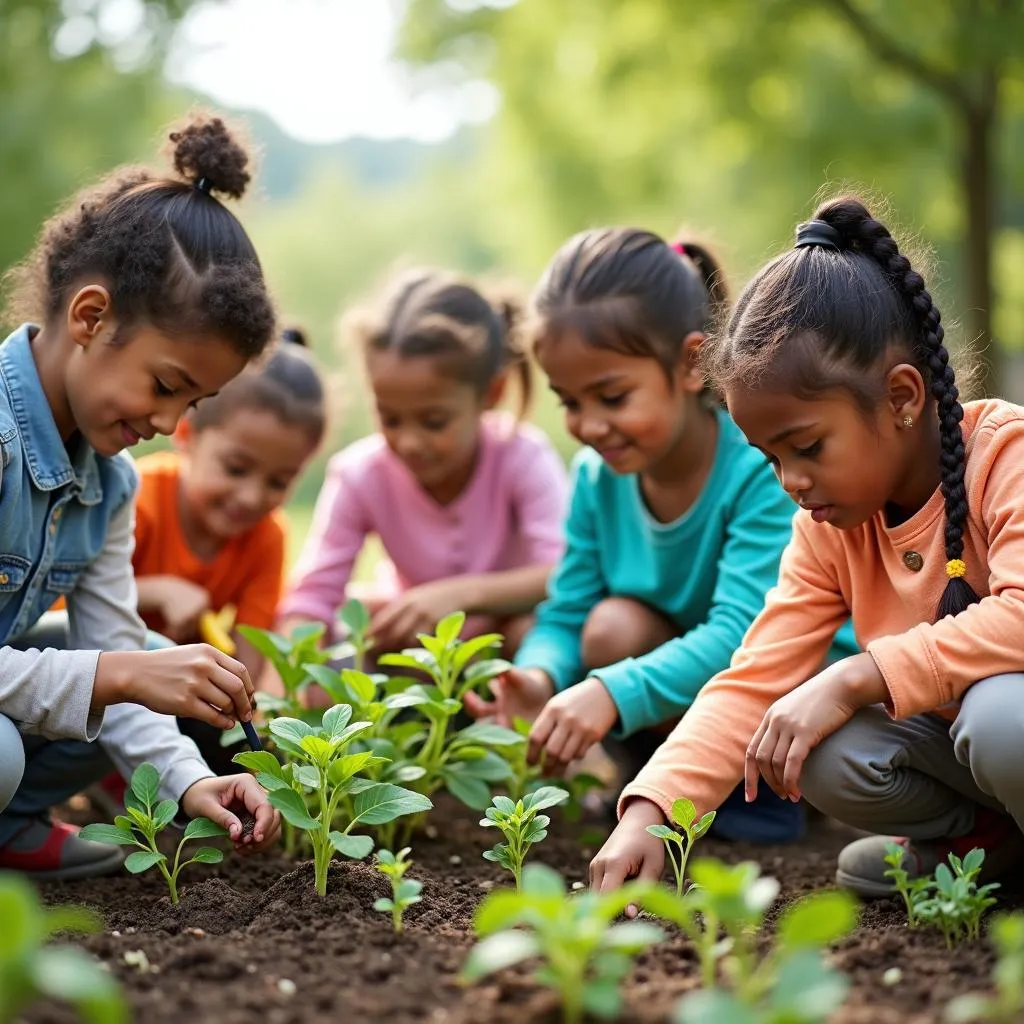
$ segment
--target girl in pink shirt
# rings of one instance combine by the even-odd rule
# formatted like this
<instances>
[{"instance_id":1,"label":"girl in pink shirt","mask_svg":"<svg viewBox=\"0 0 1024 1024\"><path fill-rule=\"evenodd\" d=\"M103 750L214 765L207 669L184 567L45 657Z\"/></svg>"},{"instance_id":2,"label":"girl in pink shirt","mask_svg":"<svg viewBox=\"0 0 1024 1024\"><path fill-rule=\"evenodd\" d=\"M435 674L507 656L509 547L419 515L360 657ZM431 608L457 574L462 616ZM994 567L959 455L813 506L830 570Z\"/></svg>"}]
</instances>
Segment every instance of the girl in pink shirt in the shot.
<instances>
[{"instance_id":1,"label":"girl in pink shirt","mask_svg":"<svg viewBox=\"0 0 1024 1024\"><path fill-rule=\"evenodd\" d=\"M363 349L381 432L354 443L331 459L310 533L279 615L288 629L300 621L332 623L345 600L353 564L368 536L377 534L393 567L393 584L371 602L371 632L378 651L400 649L454 610L470 614L466 635L495 629L505 634L510 653L528 628L533 608L543 599L550 569L560 559L568 480L563 464L543 433L521 422L530 399L530 369L518 345L511 305L493 306L472 285L441 271L419 271L398 279L379 312L350 316L347 330ZM514 371L520 388L520 420L494 412Z\"/></svg>"}]
</instances>

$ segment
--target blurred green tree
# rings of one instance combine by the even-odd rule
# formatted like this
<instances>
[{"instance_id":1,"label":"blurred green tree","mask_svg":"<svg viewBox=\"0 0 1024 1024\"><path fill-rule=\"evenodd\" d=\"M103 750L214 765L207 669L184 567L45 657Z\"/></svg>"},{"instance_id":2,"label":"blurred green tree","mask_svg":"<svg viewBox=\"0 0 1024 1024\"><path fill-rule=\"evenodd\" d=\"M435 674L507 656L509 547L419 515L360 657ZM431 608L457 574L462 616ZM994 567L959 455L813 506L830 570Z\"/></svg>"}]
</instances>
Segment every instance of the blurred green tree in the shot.
<instances>
[{"instance_id":1,"label":"blurred green tree","mask_svg":"<svg viewBox=\"0 0 1024 1024\"><path fill-rule=\"evenodd\" d=\"M0 225L0 269L24 257L44 218L76 189L110 167L144 153L155 130L172 112L160 67L173 27L190 5L190 0L0 0Z\"/></svg>"},{"instance_id":2,"label":"blurred green tree","mask_svg":"<svg viewBox=\"0 0 1024 1024\"><path fill-rule=\"evenodd\" d=\"M590 222L630 218L672 231L664 210L675 203L708 218L720 235L763 253L764 239L786 237L824 181L831 191L849 180L890 195L905 217L923 225L954 268L968 336L981 351L992 336L995 284L1013 276L992 265L998 230L1024 227L1024 208L1013 198L1024 178L1019 152L1024 126L1024 7L1020 0L939 0L923 6L915 0L724 0L711 4L688 0L408 0L400 51L426 75L480 77L495 82L503 98L493 170L516 213L503 224L513 245L547 249ZM998 249L1010 258L1021 246L1010 241Z\"/></svg>"}]
</instances>

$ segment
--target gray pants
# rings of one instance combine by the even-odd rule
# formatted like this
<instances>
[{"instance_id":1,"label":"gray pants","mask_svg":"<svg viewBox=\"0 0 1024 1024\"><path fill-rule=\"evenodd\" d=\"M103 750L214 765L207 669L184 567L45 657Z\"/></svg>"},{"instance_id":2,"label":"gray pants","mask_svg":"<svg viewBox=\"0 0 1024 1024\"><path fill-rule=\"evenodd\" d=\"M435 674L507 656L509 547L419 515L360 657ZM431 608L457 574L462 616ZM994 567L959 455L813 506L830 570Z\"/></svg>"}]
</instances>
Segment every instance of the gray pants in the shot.
<instances>
[{"instance_id":1,"label":"gray pants","mask_svg":"<svg viewBox=\"0 0 1024 1024\"><path fill-rule=\"evenodd\" d=\"M825 814L854 827L877 834L892 834L922 840L964 835L972 830L977 805L1010 814L1024 832L1024 673L1009 673L980 680L965 693L957 719L952 723L932 713L894 722L879 705L863 709L811 753L802 772L802 792L811 804Z\"/></svg>"},{"instance_id":2,"label":"gray pants","mask_svg":"<svg viewBox=\"0 0 1024 1024\"><path fill-rule=\"evenodd\" d=\"M40 736L22 734L9 718L0 714L0 847L5 844L26 825L48 815L49 808L62 802L105 776L114 769L101 744L72 740L50 740ZM65 648L67 644L67 622L65 614L45 614L27 635L10 642L9 646L25 649Z\"/></svg>"}]
</instances>

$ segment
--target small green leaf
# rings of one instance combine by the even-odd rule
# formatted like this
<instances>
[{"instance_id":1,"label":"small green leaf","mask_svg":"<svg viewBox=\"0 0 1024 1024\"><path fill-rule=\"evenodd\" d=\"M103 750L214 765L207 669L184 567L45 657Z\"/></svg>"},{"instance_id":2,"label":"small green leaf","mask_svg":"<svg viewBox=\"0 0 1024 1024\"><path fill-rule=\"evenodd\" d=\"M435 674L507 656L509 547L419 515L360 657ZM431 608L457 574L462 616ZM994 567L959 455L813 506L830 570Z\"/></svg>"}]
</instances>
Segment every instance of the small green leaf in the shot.
<instances>
[{"instance_id":1,"label":"small green leaf","mask_svg":"<svg viewBox=\"0 0 1024 1024\"><path fill-rule=\"evenodd\" d=\"M552 869L544 865L532 864L526 867L523 874L523 891L531 895L542 896L563 896L566 892L565 885L560 875Z\"/></svg>"},{"instance_id":2,"label":"small green leaf","mask_svg":"<svg viewBox=\"0 0 1024 1024\"><path fill-rule=\"evenodd\" d=\"M352 719L353 709L349 704L337 704L323 712L322 727L328 738L333 738L341 735Z\"/></svg>"},{"instance_id":3,"label":"small green leaf","mask_svg":"<svg viewBox=\"0 0 1024 1024\"><path fill-rule=\"evenodd\" d=\"M357 599L352 599L347 601L340 611L339 619L353 633L359 635L363 634L369 625L370 619L369 613L365 605Z\"/></svg>"},{"instance_id":4,"label":"small green leaf","mask_svg":"<svg viewBox=\"0 0 1024 1024\"><path fill-rule=\"evenodd\" d=\"M192 854L191 861L199 863L214 864L222 862L224 858L223 851L210 847L201 847Z\"/></svg>"},{"instance_id":5,"label":"small green leaf","mask_svg":"<svg viewBox=\"0 0 1024 1024\"><path fill-rule=\"evenodd\" d=\"M402 879L399 883L397 893L399 900L404 904L408 904L414 902L419 901L423 886L421 881L414 879Z\"/></svg>"},{"instance_id":6,"label":"small green leaf","mask_svg":"<svg viewBox=\"0 0 1024 1024\"><path fill-rule=\"evenodd\" d=\"M283 778L265 773L261 772L255 775L256 780L263 788L269 792L281 789L291 789L290 784Z\"/></svg>"},{"instance_id":7,"label":"small green leaf","mask_svg":"<svg viewBox=\"0 0 1024 1024\"><path fill-rule=\"evenodd\" d=\"M515 802L505 795L496 795L493 799L493 805L494 809L505 815L514 813L516 808Z\"/></svg>"},{"instance_id":8,"label":"small green leaf","mask_svg":"<svg viewBox=\"0 0 1024 1024\"><path fill-rule=\"evenodd\" d=\"M692 801L685 798L681 798L674 801L671 808L671 816L673 821L685 830L689 830L693 823L696 817L696 808Z\"/></svg>"},{"instance_id":9,"label":"small green leaf","mask_svg":"<svg viewBox=\"0 0 1024 1024\"><path fill-rule=\"evenodd\" d=\"M348 835L337 831L333 831L328 835L332 845L335 850L343 855L352 859L360 860L368 856L373 850L373 840L371 836L353 835Z\"/></svg>"},{"instance_id":10,"label":"small green leaf","mask_svg":"<svg viewBox=\"0 0 1024 1024\"><path fill-rule=\"evenodd\" d=\"M491 747L498 746L515 746L524 744L524 738L513 730L488 722L477 722L457 732L455 739L459 744L468 743Z\"/></svg>"},{"instance_id":11,"label":"small green leaf","mask_svg":"<svg viewBox=\"0 0 1024 1024\"><path fill-rule=\"evenodd\" d=\"M272 806L279 810L286 820L292 825L297 828L308 831L319 829L321 824L311 817L304 802L298 793L289 788L268 793L268 799Z\"/></svg>"},{"instance_id":12,"label":"small green leaf","mask_svg":"<svg viewBox=\"0 0 1024 1024\"><path fill-rule=\"evenodd\" d=\"M320 786L321 776L320 770L314 765L295 765L293 768L293 776L295 780L305 787L314 790L318 790ZM312 741L321 742L315 738L308 738L302 742L305 744Z\"/></svg>"},{"instance_id":13,"label":"small green leaf","mask_svg":"<svg viewBox=\"0 0 1024 1024\"><path fill-rule=\"evenodd\" d=\"M592 1015L602 1019L609 1020L617 1017L621 1008L622 998L618 982L612 979L595 979L587 983L583 991L582 1000L584 1008Z\"/></svg>"},{"instance_id":14,"label":"small green leaf","mask_svg":"<svg viewBox=\"0 0 1024 1024\"><path fill-rule=\"evenodd\" d=\"M666 825L662 824L657 824L646 827L646 831L653 836L663 840L679 842L681 838L673 829Z\"/></svg>"},{"instance_id":15,"label":"small green leaf","mask_svg":"<svg viewBox=\"0 0 1024 1024\"><path fill-rule=\"evenodd\" d=\"M282 749L292 753L297 753L301 748L300 744L303 738L313 735L312 727L298 719L282 717L274 719L270 722L269 731Z\"/></svg>"},{"instance_id":16,"label":"small green leaf","mask_svg":"<svg viewBox=\"0 0 1024 1024\"><path fill-rule=\"evenodd\" d=\"M661 928L649 922L639 921L631 921L611 926L604 934L602 945L606 948L634 954L664 940L665 934Z\"/></svg>"},{"instance_id":17,"label":"small green leaf","mask_svg":"<svg viewBox=\"0 0 1024 1024\"><path fill-rule=\"evenodd\" d=\"M674 1018L674 1024L744 1024L761 1024L762 1018L757 1011L740 1001L738 997L731 993L718 990L703 990L686 995L679 1005Z\"/></svg>"},{"instance_id":18,"label":"small green leaf","mask_svg":"<svg viewBox=\"0 0 1024 1024\"><path fill-rule=\"evenodd\" d=\"M344 685L356 699L357 703L361 705L370 704L374 699L377 689L372 677L365 673L350 669L344 669L341 673L341 678Z\"/></svg>"},{"instance_id":19,"label":"small green leaf","mask_svg":"<svg viewBox=\"0 0 1024 1024\"><path fill-rule=\"evenodd\" d=\"M232 761L247 769L255 774L263 773L277 777L282 777L282 768L276 757L267 751L247 751L238 753L232 757Z\"/></svg>"},{"instance_id":20,"label":"small green leaf","mask_svg":"<svg viewBox=\"0 0 1024 1024\"><path fill-rule=\"evenodd\" d=\"M160 802L153 811L153 818L158 830L163 829L173 821L178 812L178 805L176 801L168 799Z\"/></svg>"},{"instance_id":21,"label":"small green leaf","mask_svg":"<svg viewBox=\"0 0 1024 1024\"><path fill-rule=\"evenodd\" d=\"M963 874L968 875L979 870L985 858L985 851L980 848L974 848L963 858Z\"/></svg>"},{"instance_id":22,"label":"small green leaf","mask_svg":"<svg viewBox=\"0 0 1024 1024\"><path fill-rule=\"evenodd\" d=\"M536 811L546 809L564 803L569 799L570 795L566 790L553 786L543 786L525 797L523 801L524 809Z\"/></svg>"},{"instance_id":23,"label":"small green leaf","mask_svg":"<svg viewBox=\"0 0 1024 1024\"><path fill-rule=\"evenodd\" d=\"M491 803L491 791L486 781L459 772L447 771L443 776L446 788L450 794L472 809L477 810L484 810Z\"/></svg>"},{"instance_id":24,"label":"small green leaf","mask_svg":"<svg viewBox=\"0 0 1024 1024\"><path fill-rule=\"evenodd\" d=\"M217 837L227 837L230 833L219 824L205 817L199 817L189 821L184 831L184 840L190 840Z\"/></svg>"},{"instance_id":25,"label":"small green leaf","mask_svg":"<svg viewBox=\"0 0 1024 1024\"><path fill-rule=\"evenodd\" d=\"M115 825L105 824L90 824L83 827L78 834L79 838L93 842L114 845L136 845L136 839L132 833Z\"/></svg>"},{"instance_id":26,"label":"small green leaf","mask_svg":"<svg viewBox=\"0 0 1024 1024\"><path fill-rule=\"evenodd\" d=\"M473 981L540 954L541 950L538 940L534 935L519 931L507 931L493 935L479 943L472 949L463 969L462 976L466 981Z\"/></svg>"},{"instance_id":27,"label":"small green leaf","mask_svg":"<svg viewBox=\"0 0 1024 1024\"><path fill-rule=\"evenodd\" d=\"M819 893L807 897L792 905L783 915L779 923L777 937L779 944L787 950L803 948L820 948L838 940L847 934L855 927L857 920L857 901L848 893L835 891Z\"/></svg>"},{"instance_id":28,"label":"small green leaf","mask_svg":"<svg viewBox=\"0 0 1024 1024\"><path fill-rule=\"evenodd\" d=\"M157 768L148 761L136 767L131 780L131 790L142 804L150 808L157 802L160 782L160 774Z\"/></svg>"},{"instance_id":29,"label":"small green leaf","mask_svg":"<svg viewBox=\"0 0 1024 1024\"><path fill-rule=\"evenodd\" d=\"M376 900L373 905L373 909L380 912L390 912L394 910L395 905L391 899L386 897L383 897Z\"/></svg>"},{"instance_id":30,"label":"small green leaf","mask_svg":"<svg viewBox=\"0 0 1024 1024\"><path fill-rule=\"evenodd\" d=\"M447 646L457 640L465 623L466 617L464 612L458 611L445 616L437 625L435 631L436 638Z\"/></svg>"},{"instance_id":31,"label":"small green leaf","mask_svg":"<svg viewBox=\"0 0 1024 1024\"><path fill-rule=\"evenodd\" d=\"M708 831L712 825L716 817L716 811L710 811L703 815L693 828L692 832L694 840L702 838Z\"/></svg>"},{"instance_id":32,"label":"small green leaf","mask_svg":"<svg viewBox=\"0 0 1024 1024\"><path fill-rule=\"evenodd\" d=\"M130 873L137 874L145 871L158 863L166 860L165 856L157 852L148 851L138 851L131 854L125 859L124 866Z\"/></svg>"},{"instance_id":33,"label":"small green leaf","mask_svg":"<svg viewBox=\"0 0 1024 1024\"><path fill-rule=\"evenodd\" d=\"M129 1020L128 1010L116 981L109 973L101 969L99 963L80 950L68 947L57 947L38 950L29 968L32 984L41 995L73 1004L79 1009L81 1017L93 1024L120 1024Z\"/></svg>"}]
</instances>

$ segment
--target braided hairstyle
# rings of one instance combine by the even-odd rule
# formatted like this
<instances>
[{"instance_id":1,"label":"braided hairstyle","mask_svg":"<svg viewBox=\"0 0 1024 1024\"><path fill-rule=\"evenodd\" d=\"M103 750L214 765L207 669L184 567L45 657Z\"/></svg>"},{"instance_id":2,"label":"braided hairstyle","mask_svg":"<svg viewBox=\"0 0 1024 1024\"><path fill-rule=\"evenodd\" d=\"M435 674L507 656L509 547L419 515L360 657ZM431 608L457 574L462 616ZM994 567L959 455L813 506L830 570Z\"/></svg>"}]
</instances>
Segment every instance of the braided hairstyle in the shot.
<instances>
[{"instance_id":1,"label":"braided hairstyle","mask_svg":"<svg viewBox=\"0 0 1024 1024\"><path fill-rule=\"evenodd\" d=\"M719 389L773 380L800 398L811 398L836 387L847 390L865 411L873 410L886 393L877 365L895 344L905 347L906 359L919 369L937 406L941 443L941 483L946 521L944 534L948 583L938 605L937 619L962 611L980 599L965 578L963 535L968 509L964 480L966 456L961 427L963 412L939 313L920 273L915 270L890 233L859 198L846 196L824 202L798 233L798 247L783 253L759 272L742 293L726 329L704 347L702 354L709 377Z\"/></svg>"},{"instance_id":2,"label":"braided hairstyle","mask_svg":"<svg viewBox=\"0 0 1024 1024\"><path fill-rule=\"evenodd\" d=\"M678 241L670 245L655 233L637 228L597 228L577 234L558 250L542 276L531 301L531 333L535 343L571 333L593 347L656 359L669 376L674 372L684 339L692 332L707 333L728 302L726 282L720 264L707 248L691 241Z\"/></svg>"},{"instance_id":3,"label":"braided hairstyle","mask_svg":"<svg viewBox=\"0 0 1024 1024\"><path fill-rule=\"evenodd\" d=\"M508 370L516 375L518 386L518 416L526 416L532 399L533 383L530 364L522 347L519 326L522 311L515 295L507 289L488 296L473 284L453 274L435 269L406 271L393 282L377 309L357 309L347 314L343 322L343 334L366 352L393 351L404 358L427 357L437 359L444 374L473 386L483 396L493 381Z\"/></svg>"},{"instance_id":4,"label":"braided hairstyle","mask_svg":"<svg viewBox=\"0 0 1024 1024\"><path fill-rule=\"evenodd\" d=\"M118 327L115 343L127 342L133 328L147 324L175 337L222 338L247 360L260 354L274 335L274 313L257 254L242 225L219 197L240 199L250 180L248 153L220 118L198 113L169 133L171 174L140 167L120 168L81 194L45 224L31 256L7 276L12 319L48 324L58 319L82 279L98 279L107 286Z\"/></svg>"}]
</instances>

